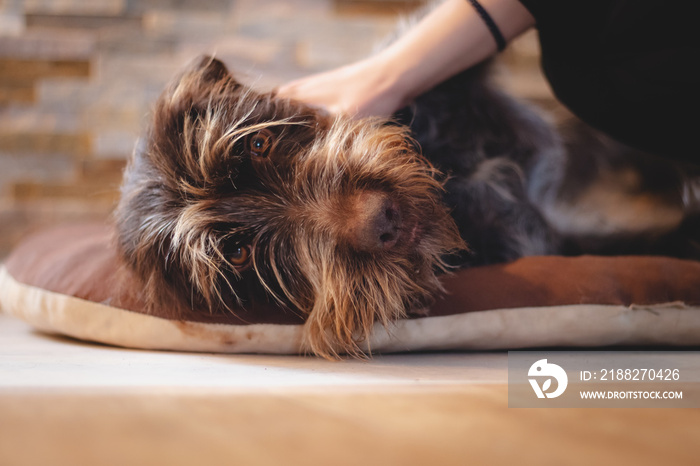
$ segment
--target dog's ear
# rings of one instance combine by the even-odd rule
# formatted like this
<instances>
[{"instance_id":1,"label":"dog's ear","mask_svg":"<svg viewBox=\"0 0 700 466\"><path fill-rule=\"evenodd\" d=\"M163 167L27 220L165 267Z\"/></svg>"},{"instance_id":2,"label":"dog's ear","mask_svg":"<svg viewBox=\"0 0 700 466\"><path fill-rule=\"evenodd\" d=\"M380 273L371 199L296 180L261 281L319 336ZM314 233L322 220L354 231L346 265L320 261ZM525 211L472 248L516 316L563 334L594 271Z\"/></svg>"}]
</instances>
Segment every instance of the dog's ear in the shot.
<instances>
[{"instance_id":1,"label":"dog's ear","mask_svg":"<svg viewBox=\"0 0 700 466\"><path fill-rule=\"evenodd\" d=\"M157 105L156 118L164 112L187 113L205 108L210 103L211 99L221 94L233 91L240 86L231 75L222 61L209 56L200 56L195 60L178 76L171 82L160 97Z\"/></svg>"},{"instance_id":2,"label":"dog's ear","mask_svg":"<svg viewBox=\"0 0 700 466\"><path fill-rule=\"evenodd\" d=\"M242 92L243 86L235 80L221 61L209 56L202 56L197 59L181 74L170 83L156 102L149 134L146 155L165 176L170 181L181 179L197 179L206 178L209 174L201 173L203 169L211 170L218 160L215 153L204 152L200 143L201 134L206 134L207 141L216 141L221 135L222 125L217 125L217 112L230 107L230 103ZM208 156L206 165L199 157L204 155ZM208 125L206 131L201 130L204 125Z\"/></svg>"},{"instance_id":3,"label":"dog's ear","mask_svg":"<svg viewBox=\"0 0 700 466\"><path fill-rule=\"evenodd\" d=\"M201 55L191 63L189 68L186 73L200 74L203 82L207 82L214 83L226 79L230 79L231 76L227 68L223 62L213 57L205 55Z\"/></svg>"}]
</instances>

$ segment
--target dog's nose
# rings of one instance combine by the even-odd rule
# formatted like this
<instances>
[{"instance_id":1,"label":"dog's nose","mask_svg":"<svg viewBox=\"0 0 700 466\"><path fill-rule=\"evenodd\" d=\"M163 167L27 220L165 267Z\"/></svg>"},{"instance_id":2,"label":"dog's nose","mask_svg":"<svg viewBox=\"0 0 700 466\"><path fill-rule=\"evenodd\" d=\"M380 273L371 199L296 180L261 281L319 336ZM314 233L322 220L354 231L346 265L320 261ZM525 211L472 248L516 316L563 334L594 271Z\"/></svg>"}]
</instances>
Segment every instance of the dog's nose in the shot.
<instances>
[{"instance_id":1,"label":"dog's nose","mask_svg":"<svg viewBox=\"0 0 700 466\"><path fill-rule=\"evenodd\" d=\"M399 238L400 216L400 211L396 203L392 201L388 195L380 192L367 192L356 197L354 218L347 219L351 225L349 229L352 243L360 250L371 252L390 249L395 246Z\"/></svg>"}]
</instances>

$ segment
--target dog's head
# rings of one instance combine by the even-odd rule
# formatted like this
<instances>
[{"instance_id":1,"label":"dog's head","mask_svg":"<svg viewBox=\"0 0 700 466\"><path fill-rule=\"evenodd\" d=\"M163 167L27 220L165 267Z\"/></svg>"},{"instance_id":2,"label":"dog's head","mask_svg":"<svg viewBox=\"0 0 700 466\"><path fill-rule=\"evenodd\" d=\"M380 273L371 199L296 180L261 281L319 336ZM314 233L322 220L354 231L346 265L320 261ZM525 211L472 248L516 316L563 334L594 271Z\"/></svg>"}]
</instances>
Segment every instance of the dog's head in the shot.
<instances>
[{"instance_id":1,"label":"dog's head","mask_svg":"<svg viewBox=\"0 0 700 466\"><path fill-rule=\"evenodd\" d=\"M358 343L368 335L376 321L385 324L411 310L423 309L441 288L434 272L443 266L441 256L464 246L455 226L441 201L441 185L433 168L416 152L404 128L374 119L356 120L328 116L300 103L274 97L274 93L258 93L236 81L221 62L206 56L172 82L156 103L151 129L138 147L126 173L117 215L119 248L123 260L141 282L146 300L152 305L207 312L235 312L264 295L306 317L306 343L313 352L326 356L359 352Z\"/></svg>"}]
</instances>

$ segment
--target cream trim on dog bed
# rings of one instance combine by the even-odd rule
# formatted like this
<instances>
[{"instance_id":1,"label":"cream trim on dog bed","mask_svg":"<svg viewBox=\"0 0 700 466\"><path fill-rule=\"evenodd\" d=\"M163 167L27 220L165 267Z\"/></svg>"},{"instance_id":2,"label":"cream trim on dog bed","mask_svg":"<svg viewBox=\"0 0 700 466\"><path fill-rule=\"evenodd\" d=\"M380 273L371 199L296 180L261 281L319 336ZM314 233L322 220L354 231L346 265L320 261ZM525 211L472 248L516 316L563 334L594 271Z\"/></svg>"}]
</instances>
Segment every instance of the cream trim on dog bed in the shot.
<instances>
[{"instance_id":1,"label":"cream trim on dog bed","mask_svg":"<svg viewBox=\"0 0 700 466\"><path fill-rule=\"evenodd\" d=\"M373 352L392 352L426 350L478 350L560 346L581 347L595 347L613 345L700 345L700 307L675 302L650 306L630 307L615 305L576 305L489 310L446 316L403 320L395 323L388 329L376 325L369 346ZM64 334L79 339L132 348L204 352L293 354L302 353L302 326L267 324L235 325L174 321L121 309L46 290L17 282L2 265L0 272L0 308L45 332Z\"/></svg>"}]
</instances>

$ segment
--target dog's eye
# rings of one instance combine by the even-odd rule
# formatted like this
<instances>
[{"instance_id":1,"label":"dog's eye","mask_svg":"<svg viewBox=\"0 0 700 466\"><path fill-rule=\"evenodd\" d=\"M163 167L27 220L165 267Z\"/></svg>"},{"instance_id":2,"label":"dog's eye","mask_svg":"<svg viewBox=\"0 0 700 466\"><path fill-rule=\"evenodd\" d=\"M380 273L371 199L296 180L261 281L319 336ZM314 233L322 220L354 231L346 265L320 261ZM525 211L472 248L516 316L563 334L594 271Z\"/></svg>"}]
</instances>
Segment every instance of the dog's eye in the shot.
<instances>
[{"instance_id":1,"label":"dog's eye","mask_svg":"<svg viewBox=\"0 0 700 466\"><path fill-rule=\"evenodd\" d=\"M229 260L234 267L239 270L245 270L249 266L251 257L251 250L250 246L236 246L229 255Z\"/></svg>"},{"instance_id":2,"label":"dog's eye","mask_svg":"<svg viewBox=\"0 0 700 466\"><path fill-rule=\"evenodd\" d=\"M273 138L271 133L267 130L263 130L257 133L256 133L249 137L248 142L248 149L253 156L260 157L268 157L269 153L272 146Z\"/></svg>"}]
</instances>

